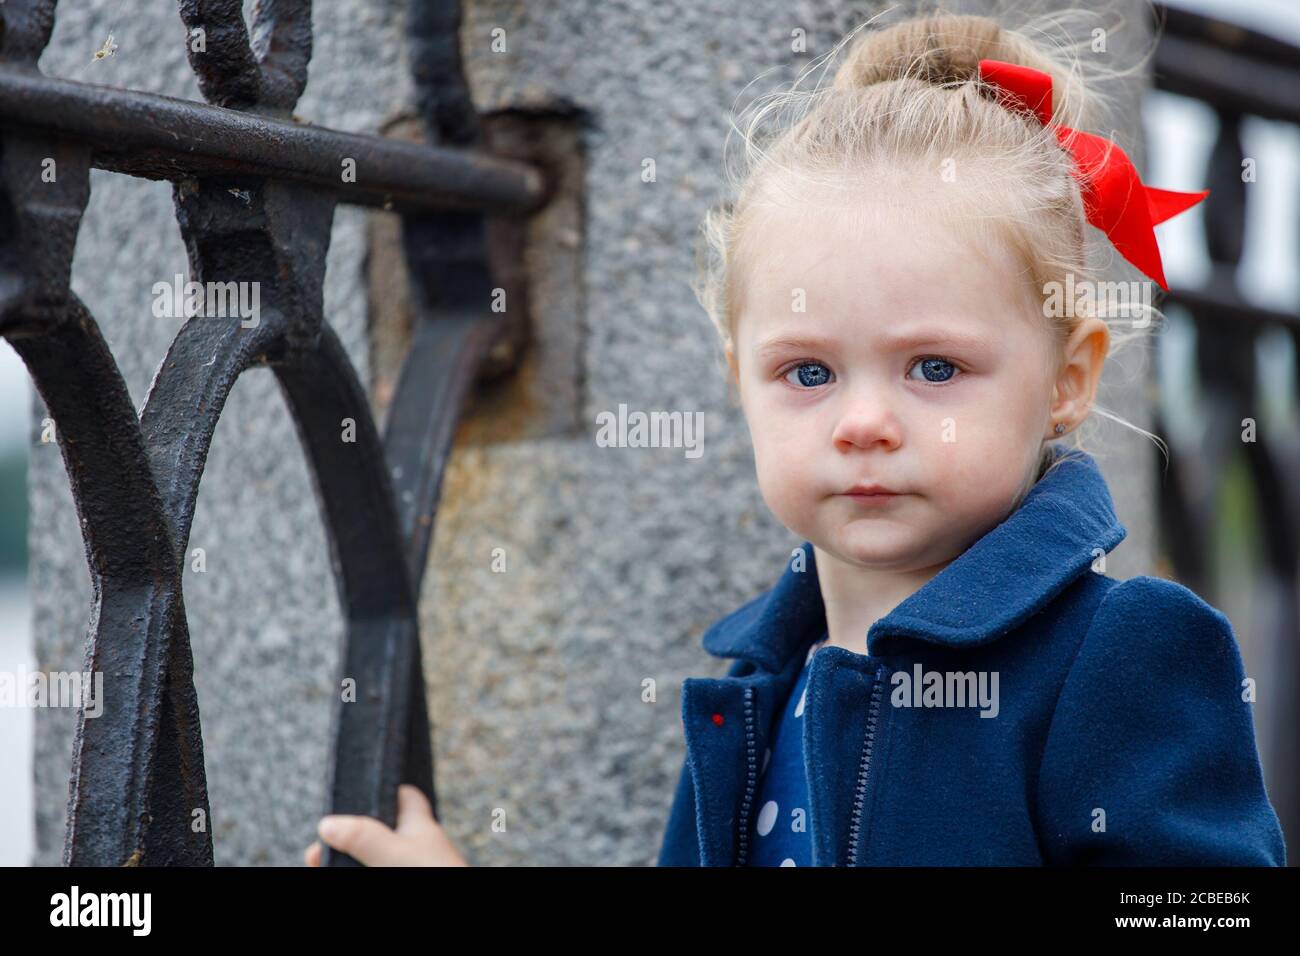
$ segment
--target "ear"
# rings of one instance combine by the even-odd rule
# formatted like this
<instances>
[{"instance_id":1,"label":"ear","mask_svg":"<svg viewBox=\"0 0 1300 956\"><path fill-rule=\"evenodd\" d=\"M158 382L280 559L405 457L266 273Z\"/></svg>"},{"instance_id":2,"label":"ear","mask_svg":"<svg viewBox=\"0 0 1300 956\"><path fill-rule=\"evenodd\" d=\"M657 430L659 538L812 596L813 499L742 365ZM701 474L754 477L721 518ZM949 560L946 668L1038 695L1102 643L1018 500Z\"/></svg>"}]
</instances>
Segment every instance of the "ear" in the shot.
<instances>
[{"instance_id":1,"label":"ear","mask_svg":"<svg viewBox=\"0 0 1300 956\"><path fill-rule=\"evenodd\" d=\"M1105 322L1093 316L1082 320L1071 334L1065 346L1062 366L1055 383L1050 419L1046 437L1050 439L1062 437L1055 434L1054 427L1057 422L1064 423L1068 432L1085 420L1092 407L1109 347L1109 329Z\"/></svg>"}]
</instances>

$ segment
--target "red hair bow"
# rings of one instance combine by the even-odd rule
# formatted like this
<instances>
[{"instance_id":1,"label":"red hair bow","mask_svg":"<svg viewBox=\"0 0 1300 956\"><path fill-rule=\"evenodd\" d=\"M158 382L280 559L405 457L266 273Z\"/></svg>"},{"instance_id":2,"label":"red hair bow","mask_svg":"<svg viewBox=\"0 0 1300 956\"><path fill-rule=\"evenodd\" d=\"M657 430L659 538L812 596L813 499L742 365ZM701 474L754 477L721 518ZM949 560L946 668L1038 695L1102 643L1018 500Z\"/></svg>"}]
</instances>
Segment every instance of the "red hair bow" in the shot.
<instances>
[{"instance_id":1,"label":"red hair bow","mask_svg":"<svg viewBox=\"0 0 1300 956\"><path fill-rule=\"evenodd\" d=\"M1188 209L1209 194L1209 190L1189 193L1158 189L1144 185L1129 157L1111 140L1057 124L1054 128L1059 142L1074 158L1088 221L1105 232L1119 254L1168 291L1153 227ZM979 77L1008 96L1012 105L1036 115L1045 127L1052 125L1052 78L1047 72L990 58L979 62ZM1129 201L1135 192L1140 199L1136 202Z\"/></svg>"}]
</instances>

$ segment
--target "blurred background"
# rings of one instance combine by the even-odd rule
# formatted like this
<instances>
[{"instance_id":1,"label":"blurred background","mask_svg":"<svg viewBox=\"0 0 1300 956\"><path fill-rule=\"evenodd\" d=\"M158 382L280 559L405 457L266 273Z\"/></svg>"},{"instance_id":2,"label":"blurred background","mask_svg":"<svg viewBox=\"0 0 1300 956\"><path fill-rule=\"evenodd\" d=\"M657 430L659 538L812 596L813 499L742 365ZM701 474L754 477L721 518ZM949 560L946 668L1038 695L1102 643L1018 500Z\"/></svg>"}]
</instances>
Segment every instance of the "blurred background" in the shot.
<instances>
[{"instance_id":1,"label":"blurred background","mask_svg":"<svg viewBox=\"0 0 1300 956\"><path fill-rule=\"evenodd\" d=\"M27 574L27 451L29 443L30 387L25 368L8 343L0 339L0 672L20 672L34 668ZM0 800L0 865L27 865L32 850L33 832L32 792L33 788L31 711L26 708L0 708Z\"/></svg>"},{"instance_id":2,"label":"blurred background","mask_svg":"<svg viewBox=\"0 0 1300 956\"><path fill-rule=\"evenodd\" d=\"M1184 49L1168 46L1169 79L1160 76L1140 101L1147 156L1139 165L1146 183L1174 190L1214 188L1212 199L1158 229L1172 297L1165 307L1170 322L1153 353L1155 374L1143 393L1151 429L1171 444L1172 459L1151 455L1152 469L1118 468L1154 499L1150 561L1127 573L1152 573L1182 581L1224 611L1233 622L1250 674L1260 679L1257 730L1270 794L1285 824L1292 861L1300 854L1300 772L1296 759L1297 557L1296 476L1300 466L1296 333L1300 304L1300 75L1300 5L1288 0L1185 0L1169 8L1215 18L1214 25L1184 19L1170 43L1195 43L1229 51L1242 49L1238 26L1278 41L1244 60L1187 60ZM24 368L8 344L0 340L0 670L19 671L36 667L28 570L28 461L39 435L37 408ZM28 865L35 851L33 713L25 708L0 708L0 865ZM72 11L60 11L60 30L41 66L56 75L80 56L91 32L102 32L102 15L84 38L67 39L78 23ZM672 281L684 280L694 220L715 197L700 189L675 228ZM726 583L725 597L747 597L769 584L771 563L754 562ZM681 670L699 669L698 629L670 622ZM1253 81L1276 74L1251 73L1258 58L1283 68L1289 56L1290 89ZM854 24L877 7L839 3L808 5ZM381 118L360 107L344 122L327 115L321 121L340 128L373 129ZM1260 450L1236 440L1242 412L1258 420ZM731 72L724 92L733 96L764 59L760 57ZM211 725L218 769L221 740L208 719L215 689L202 693L206 739ZM591 842L593 857L609 849L642 854L644 835L609 848ZM1221 69L1241 69L1237 94L1216 88ZM480 25L511 5L467 3L469 19L481 7ZM675 773L681 756L668 745L658 783ZM138 403L151 361L128 374ZM1257 176L1243 189L1239 177L1242 157L1251 159ZM717 166L717 139L710 139L700 164ZM663 741L676 735L675 709L669 706ZM45 799L59 803L56 769ZM722 113L711 118L710 137L721 135ZM285 855L299 843L296 830L284 838ZM61 803L50 811L52 834L64 810ZM191 617L203 617L203 595L197 594ZM251 855L233 845L226 862ZM207 680L202 660L196 659L196 682ZM289 638L279 631L271 646L287 647ZM183 96L159 77L159 91ZM174 230L163 237L181 256ZM735 3L736 17L748 16L748 4ZM1125 476L1108 470L1108 479L1119 485ZM485 83L489 97L506 88ZM60 545L79 554L79 540ZM380 5L389 15L400 5L390 2ZM752 535L765 539L760 518ZM578 851L568 862L591 862ZM157 196L166 217L166 189ZM194 533L207 530L200 513ZM402 21L387 15L385 30Z\"/></svg>"}]
</instances>

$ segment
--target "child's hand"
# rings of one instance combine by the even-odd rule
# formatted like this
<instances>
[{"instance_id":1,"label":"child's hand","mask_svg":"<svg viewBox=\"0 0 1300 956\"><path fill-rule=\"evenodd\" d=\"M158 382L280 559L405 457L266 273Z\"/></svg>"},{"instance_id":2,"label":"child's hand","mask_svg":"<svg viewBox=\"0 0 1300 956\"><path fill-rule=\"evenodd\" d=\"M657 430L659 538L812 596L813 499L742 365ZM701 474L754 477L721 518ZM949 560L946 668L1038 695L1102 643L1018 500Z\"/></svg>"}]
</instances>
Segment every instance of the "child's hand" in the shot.
<instances>
[{"instance_id":1,"label":"child's hand","mask_svg":"<svg viewBox=\"0 0 1300 956\"><path fill-rule=\"evenodd\" d=\"M394 830L375 818L358 815L330 815L322 818L318 831L321 837L328 845L353 857L365 866L465 866L469 865L454 847L438 822L434 819L429 801L417 787L403 783L398 790L397 826ZM310 867L320 866L322 849L320 840L311 844L304 853L305 864ZM334 830L327 829L328 822L335 824Z\"/></svg>"}]
</instances>

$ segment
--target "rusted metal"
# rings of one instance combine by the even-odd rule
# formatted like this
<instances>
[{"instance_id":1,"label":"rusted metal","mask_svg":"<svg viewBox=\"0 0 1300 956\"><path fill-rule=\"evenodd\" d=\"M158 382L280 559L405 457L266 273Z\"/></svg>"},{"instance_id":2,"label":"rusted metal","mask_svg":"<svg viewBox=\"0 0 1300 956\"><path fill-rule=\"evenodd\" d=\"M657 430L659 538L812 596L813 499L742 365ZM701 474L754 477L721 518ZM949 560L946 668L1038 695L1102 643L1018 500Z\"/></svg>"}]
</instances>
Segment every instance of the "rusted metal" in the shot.
<instances>
[{"instance_id":1,"label":"rusted metal","mask_svg":"<svg viewBox=\"0 0 1300 956\"><path fill-rule=\"evenodd\" d=\"M205 39L201 53L196 44L187 44L187 53L205 99L212 103L238 110L290 111L306 87L308 63L312 50L310 5L282 0L262 0L254 7L254 33L261 38L256 51L250 43L240 0L179 0L180 17L191 37L201 30Z\"/></svg>"},{"instance_id":2,"label":"rusted metal","mask_svg":"<svg viewBox=\"0 0 1300 956\"><path fill-rule=\"evenodd\" d=\"M539 172L519 162L442 147L340 132L323 127L135 91L119 90L48 77L0 64L0 121L10 128L21 128L91 145L93 166L153 180L250 175L298 182L333 191L341 203L381 207L389 205L400 212L445 209L473 209L499 214L527 213L544 201L544 182ZM344 182L343 162L355 160L356 182Z\"/></svg>"},{"instance_id":3,"label":"rusted metal","mask_svg":"<svg viewBox=\"0 0 1300 956\"><path fill-rule=\"evenodd\" d=\"M478 124L459 66L459 3L414 0L411 21L421 56L417 85L434 145L398 142L299 124L290 114L303 87L312 46L308 0L262 2L252 45L236 0L180 0L185 27L206 32L208 54L191 60L209 105L43 77L34 66L52 30L55 0L10 0L0 9L0 330L23 358L53 418L83 529L94 594L85 670L106 671L102 717L77 724L63 862L73 865L213 865L210 829L190 826L196 810L211 818L180 573L211 439L231 388L243 370L260 365L273 369L311 466L347 627L339 674L356 680L356 703L335 703L325 812L361 813L394 823L397 785L412 782L437 806L416 607L447 457L466 394L509 324L490 308L493 290L512 282L495 277L487 216L524 215L544 200L542 176L526 164L488 156L479 149ZM195 282L259 283L261 307L257 323L200 314L188 320L167 350L139 417L93 316L69 289L72 252L89 195L90 167L173 181L178 220ZM322 310L324 270L334 209L340 201L421 211L406 224L420 320L383 435L369 413L368 398ZM39 181L44 156L58 159L58 183ZM355 865L356 861L325 848L324 865ZM357 161L356 183L339 175L345 158ZM341 422L355 422L355 442L340 442ZM514 323L525 303L516 294Z\"/></svg>"}]
</instances>

